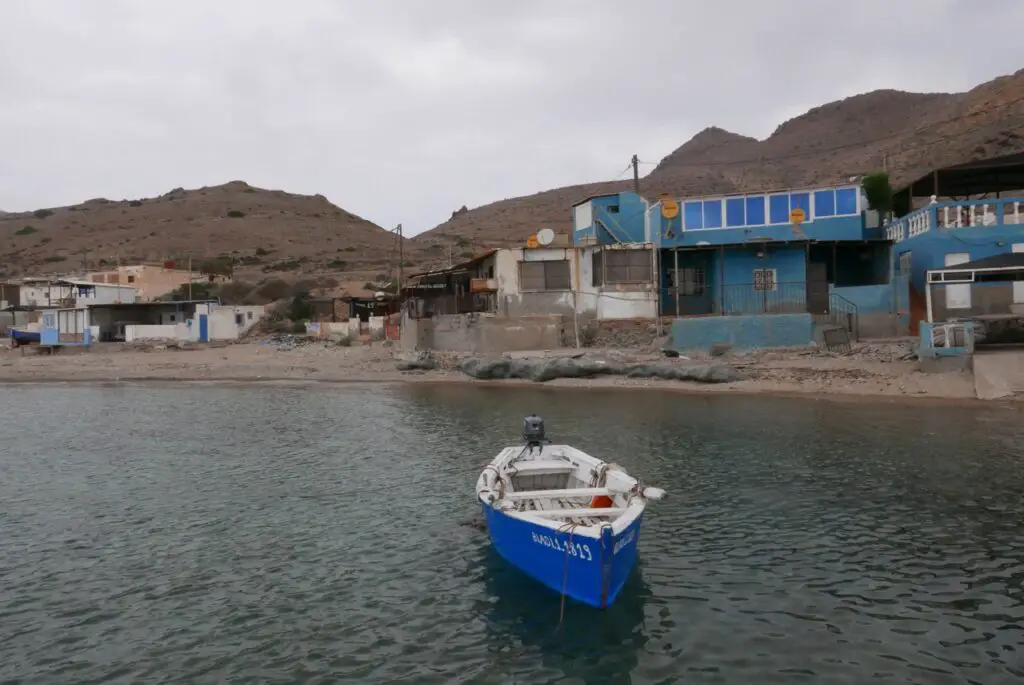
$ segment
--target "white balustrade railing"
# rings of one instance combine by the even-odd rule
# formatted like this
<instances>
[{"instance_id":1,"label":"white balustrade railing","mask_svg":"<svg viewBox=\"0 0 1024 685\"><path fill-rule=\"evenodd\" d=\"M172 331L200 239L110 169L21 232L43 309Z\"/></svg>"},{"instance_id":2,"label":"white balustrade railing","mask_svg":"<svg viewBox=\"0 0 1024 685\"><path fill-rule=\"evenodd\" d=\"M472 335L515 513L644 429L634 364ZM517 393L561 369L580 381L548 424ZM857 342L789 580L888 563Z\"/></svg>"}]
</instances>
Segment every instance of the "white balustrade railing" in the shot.
<instances>
[{"instance_id":1,"label":"white balustrade railing","mask_svg":"<svg viewBox=\"0 0 1024 685\"><path fill-rule=\"evenodd\" d=\"M1024 201L1015 201L1003 205L1003 224L1014 224L1016 225L1024 224Z\"/></svg>"},{"instance_id":2,"label":"white balustrade railing","mask_svg":"<svg viewBox=\"0 0 1024 685\"><path fill-rule=\"evenodd\" d=\"M931 211L926 210L916 212L906 217L908 225L908 231L910 238L924 233L930 229L931 215Z\"/></svg>"},{"instance_id":3,"label":"white balustrade railing","mask_svg":"<svg viewBox=\"0 0 1024 685\"><path fill-rule=\"evenodd\" d=\"M1004 203L999 202L943 206L939 214L939 225L948 228L980 227L991 226L999 224L999 210L1002 205L1003 217L1003 224L1015 224L1024 222L1024 203L1015 201Z\"/></svg>"},{"instance_id":4,"label":"white balustrade railing","mask_svg":"<svg viewBox=\"0 0 1024 685\"><path fill-rule=\"evenodd\" d=\"M897 243L901 242L906 238L907 222L906 218L891 221L886 227L886 237L887 239Z\"/></svg>"}]
</instances>

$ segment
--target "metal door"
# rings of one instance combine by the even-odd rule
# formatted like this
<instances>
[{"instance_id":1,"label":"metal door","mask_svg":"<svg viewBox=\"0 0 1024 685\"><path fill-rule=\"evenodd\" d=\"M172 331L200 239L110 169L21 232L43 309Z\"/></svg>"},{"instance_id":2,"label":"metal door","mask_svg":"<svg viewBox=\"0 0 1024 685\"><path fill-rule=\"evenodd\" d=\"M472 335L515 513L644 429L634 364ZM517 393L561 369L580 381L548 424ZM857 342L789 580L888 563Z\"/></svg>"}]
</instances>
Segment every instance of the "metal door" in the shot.
<instances>
[{"instance_id":1,"label":"metal door","mask_svg":"<svg viewBox=\"0 0 1024 685\"><path fill-rule=\"evenodd\" d=\"M813 314L829 314L829 294L827 278L827 265L819 262L808 262L807 267L806 296L807 312Z\"/></svg>"}]
</instances>

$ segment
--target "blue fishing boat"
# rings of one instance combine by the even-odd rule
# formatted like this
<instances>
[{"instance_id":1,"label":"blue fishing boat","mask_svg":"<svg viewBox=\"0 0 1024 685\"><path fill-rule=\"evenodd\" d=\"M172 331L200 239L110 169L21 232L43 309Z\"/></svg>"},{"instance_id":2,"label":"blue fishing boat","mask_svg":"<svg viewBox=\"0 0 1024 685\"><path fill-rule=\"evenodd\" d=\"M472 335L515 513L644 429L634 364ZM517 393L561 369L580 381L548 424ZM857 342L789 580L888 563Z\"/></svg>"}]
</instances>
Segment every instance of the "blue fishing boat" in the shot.
<instances>
[{"instance_id":1,"label":"blue fishing boat","mask_svg":"<svg viewBox=\"0 0 1024 685\"><path fill-rule=\"evenodd\" d=\"M9 331L12 341L17 345L22 345L32 343L39 343L41 339L41 335L39 331L28 331L15 328L10 328Z\"/></svg>"},{"instance_id":2,"label":"blue fishing boat","mask_svg":"<svg viewBox=\"0 0 1024 685\"><path fill-rule=\"evenodd\" d=\"M524 444L503 449L481 472L476 489L493 546L506 561L560 594L593 607L606 608L614 602L634 568L643 516L647 502L661 499L665 493L659 488L645 487L614 463L605 462L571 446L551 444L546 438L543 420L531 415L525 421Z\"/></svg>"}]
</instances>

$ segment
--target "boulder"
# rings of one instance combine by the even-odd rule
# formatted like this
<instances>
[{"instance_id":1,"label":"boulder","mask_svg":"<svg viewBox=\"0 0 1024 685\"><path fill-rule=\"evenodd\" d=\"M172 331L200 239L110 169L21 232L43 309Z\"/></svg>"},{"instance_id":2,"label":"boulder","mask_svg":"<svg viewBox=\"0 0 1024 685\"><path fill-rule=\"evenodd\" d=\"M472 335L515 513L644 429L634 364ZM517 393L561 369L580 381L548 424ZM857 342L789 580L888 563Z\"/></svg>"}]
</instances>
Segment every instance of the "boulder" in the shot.
<instances>
[{"instance_id":1,"label":"boulder","mask_svg":"<svg viewBox=\"0 0 1024 685\"><path fill-rule=\"evenodd\" d=\"M604 375L618 375L630 378L653 378L711 383L727 383L745 379L742 374L729 366L712 364L621 364L594 359L561 357L546 359L494 359L470 358L462 360L458 365L460 371L476 379L484 380L507 379L523 379L538 382L545 382L559 378L589 378Z\"/></svg>"},{"instance_id":2,"label":"boulder","mask_svg":"<svg viewBox=\"0 0 1024 685\"><path fill-rule=\"evenodd\" d=\"M435 361L428 352L420 352L414 354L402 355L397 358L395 362L395 368L400 371L426 371L435 369L437 365Z\"/></svg>"}]
</instances>

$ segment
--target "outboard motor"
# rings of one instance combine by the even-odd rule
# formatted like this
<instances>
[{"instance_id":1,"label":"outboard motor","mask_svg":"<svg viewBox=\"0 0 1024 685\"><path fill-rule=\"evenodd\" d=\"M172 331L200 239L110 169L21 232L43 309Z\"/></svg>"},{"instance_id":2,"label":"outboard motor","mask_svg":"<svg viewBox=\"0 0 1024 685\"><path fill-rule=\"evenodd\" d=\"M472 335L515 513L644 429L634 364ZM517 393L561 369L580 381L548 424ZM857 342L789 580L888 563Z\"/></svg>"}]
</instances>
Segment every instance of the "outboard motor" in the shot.
<instances>
[{"instance_id":1,"label":"outboard motor","mask_svg":"<svg viewBox=\"0 0 1024 685\"><path fill-rule=\"evenodd\" d=\"M545 428L543 419L534 414L532 414L524 418L524 427L523 438L528 448L532 452L534 447L541 448L543 443L546 441Z\"/></svg>"}]
</instances>

